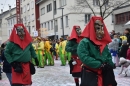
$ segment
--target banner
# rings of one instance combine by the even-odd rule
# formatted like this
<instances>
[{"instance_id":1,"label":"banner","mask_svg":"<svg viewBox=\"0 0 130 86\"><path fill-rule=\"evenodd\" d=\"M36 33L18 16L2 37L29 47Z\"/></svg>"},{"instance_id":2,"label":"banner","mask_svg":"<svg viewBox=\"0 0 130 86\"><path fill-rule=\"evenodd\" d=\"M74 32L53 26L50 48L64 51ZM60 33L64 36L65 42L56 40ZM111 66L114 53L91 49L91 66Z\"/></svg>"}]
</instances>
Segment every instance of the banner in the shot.
<instances>
[{"instance_id":1,"label":"banner","mask_svg":"<svg viewBox=\"0 0 130 86\"><path fill-rule=\"evenodd\" d=\"M16 10L17 20L17 24L20 23L21 23L21 16L20 12L21 14L20 9L20 0L16 0Z\"/></svg>"}]
</instances>

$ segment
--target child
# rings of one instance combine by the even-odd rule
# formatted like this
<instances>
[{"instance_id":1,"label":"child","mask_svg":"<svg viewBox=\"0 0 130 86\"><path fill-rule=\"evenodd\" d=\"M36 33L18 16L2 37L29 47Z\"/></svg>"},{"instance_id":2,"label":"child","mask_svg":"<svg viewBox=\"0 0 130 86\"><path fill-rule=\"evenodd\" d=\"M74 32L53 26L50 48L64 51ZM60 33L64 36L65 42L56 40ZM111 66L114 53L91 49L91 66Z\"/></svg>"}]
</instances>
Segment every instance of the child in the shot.
<instances>
[{"instance_id":1,"label":"child","mask_svg":"<svg viewBox=\"0 0 130 86\"><path fill-rule=\"evenodd\" d=\"M117 64L115 65L118 66L118 52L119 44L119 40L117 35L114 35L114 39L113 37L112 41L108 46L112 55L112 56L113 63Z\"/></svg>"}]
</instances>

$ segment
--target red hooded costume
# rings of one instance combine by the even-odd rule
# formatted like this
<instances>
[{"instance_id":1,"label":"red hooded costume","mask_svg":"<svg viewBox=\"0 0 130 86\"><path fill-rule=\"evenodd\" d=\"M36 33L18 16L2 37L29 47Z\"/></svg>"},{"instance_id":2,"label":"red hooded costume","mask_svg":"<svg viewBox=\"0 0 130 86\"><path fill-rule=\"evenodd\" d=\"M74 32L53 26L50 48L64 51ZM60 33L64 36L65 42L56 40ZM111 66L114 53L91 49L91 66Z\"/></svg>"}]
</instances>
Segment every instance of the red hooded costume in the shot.
<instances>
[{"instance_id":1,"label":"red hooded costume","mask_svg":"<svg viewBox=\"0 0 130 86\"><path fill-rule=\"evenodd\" d=\"M107 44L109 44L111 41L111 39L106 27L104 23L102 18L101 17L97 17L96 16L92 17L90 21L86 27L85 28L81 35L83 38L88 38L94 43L100 47L100 53L102 54L103 51ZM100 20L103 24L104 26L103 31L104 29L104 38L102 40L98 40L96 37L96 32L94 26L96 25L94 25L96 20ZM102 79L102 75L100 74L102 74L102 70L98 69L93 69L87 66L86 67L98 73L99 74L98 77L98 86L103 86L102 83L103 83Z\"/></svg>"},{"instance_id":2,"label":"red hooded costume","mask_svg":"<svg viewBox=\"0 0 130 86\"><path fill-rule=\"evenodd\" d=\"M75 55L72 55L72 57L76 62L77 64L73 66L72 74L73 73L77 73L81 72L81 65L82 65L81 61L77 58L79 56ZM76 41L78 44L81 40L82 39L81 36L78 36L76 30L76 28L80 28L80 26L73 26L73 27L69 40L76 39Z\"/></svg>"},{"instance_id":3,"label":"red hooded costume","mask_svg":"<svg viewBox=\"0 0 130 86\"><path fill-rule=\"evenodd\" d=\"M24 50L32 41L32 39L30 35L26 29L23 24L15 24L12 32L9 40L10 41L18 45L20 45L18 46ZM13 68L12 69L12 84L26 84L24 85L29 84L33 83L31 81L31 74L29 74L30 72L29 62L27 63L21 63L23 70L23 71L24 72L20 73L15 72ZM25 32L24 40L21 40L17 34L17 31L16 30L18 26L22 26Z\"/></svg>"},{"instance_id":4,"label":"red hooded costume","mask_svg":"<svg viewBox=\"0 0 130 86\"><path fill-rule=\"evenodd\" d=\"M73 26L73 27L69 40L76 39L76 41L78 44L81 40L81 37L78 36L76 30L77 27L80 28L80 26Z\"/></svg>"},{"instance_id":5,"label":"red hooded costume","mask_svg":"<svg viewBox=\"0 0 130 86\"><path fill-rule=\"evenodd\" d=\"M100 46L100 52L102 53L107 44L109 44L111 41L111 39L106 27L104 23L102 18L100 17L94 17L96 16L92 17L90 21L86 27L85 28L81 35L82 37L87 38L88 38L92 41L97 45ZM100 20L103 24L104 26L103 30L104 28L104 34L105 32L104 38L102 40L98 40L96 39L96 35L95 31L94 24L96 20Z\"/></svg>"},{"instance_id":6,"label":"red hooded costume","mask_svg":"<svg viewBox=\"0 0 130 86\"><path fill-rule=\"evenodd\" d=\"M15 24L14 26L9 40L12 42L13 42L18 45L24 50L32 41L32 39L26 28L25 28L23 24ZM21 40L17 34L17 31L16 30L18 26L22 26L25 32L24 40Z\"/></svg>"}]
</instances>

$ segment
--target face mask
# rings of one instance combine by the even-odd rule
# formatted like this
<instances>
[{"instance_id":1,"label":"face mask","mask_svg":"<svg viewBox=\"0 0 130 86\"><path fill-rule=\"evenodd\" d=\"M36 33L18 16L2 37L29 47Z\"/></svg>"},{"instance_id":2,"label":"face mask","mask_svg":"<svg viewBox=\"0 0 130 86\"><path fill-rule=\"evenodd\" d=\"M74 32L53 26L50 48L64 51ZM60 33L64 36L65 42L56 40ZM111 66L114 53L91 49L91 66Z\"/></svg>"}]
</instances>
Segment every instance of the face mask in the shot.
<instances>
[{"instance_id":1,"label":"face mask","mask_svg":"<svg viewBox=\"0 0 130 86\"><path fill-rule=\"evenodd\" d=\"M98 40L102 40L104 36L104 29L102 28L104 28L103 24L100 20L96 20L94 25L96 34L96 37Z\"/></svg>"},{"instance_id":2,"label":"face mask","mask_svg":"<svg viewBox=\"0 0 130 86\"><path fill-rule=\"evenodd\" d=\"M82 35L81 34L81 28L80 27L76 27L76 31L78 36Z\"/></svg>"},{"instance_id":3,"label":"face mask","mask_svg":"<svg viewBox=\"0 0 130 86\"><path fill-rule=\"evenodd\" d=\"M23 40L25 35L25 32L23 28L24 27L18 26L16 30L17 30L17 34L21 40Z\"/></svg>"}]
</instances>

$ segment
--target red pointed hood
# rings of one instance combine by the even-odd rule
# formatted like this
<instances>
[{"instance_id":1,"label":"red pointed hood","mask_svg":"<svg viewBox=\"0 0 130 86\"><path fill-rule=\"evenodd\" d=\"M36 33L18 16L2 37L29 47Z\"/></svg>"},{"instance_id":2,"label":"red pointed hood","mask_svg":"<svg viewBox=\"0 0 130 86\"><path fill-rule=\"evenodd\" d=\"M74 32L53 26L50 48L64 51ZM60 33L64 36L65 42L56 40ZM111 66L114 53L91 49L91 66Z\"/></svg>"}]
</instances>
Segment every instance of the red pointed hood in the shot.
<instances>
[{"instance_id":1,"label":"red pointed hood","mask_svg":"<svg viewBox=\"0 0 130 86\"><path fill-rule=\"evenodd\" d=\"M23 24L15 24L14 26L9 40L12 42L14 42L14 43L19 45L23 50L32 42L32 39L26 28L25 28ZM18 26L22 26L24 28L25 34L24 40L20 40L19 36L17 34L16 30Z\"/></svg>"},{"instance_id":2,"label":"red pointed hood","mask_svg":"<svg viewBox=\"0 0 130 86\"><path fill-rule=\"evenodd\" d=\"M76 42L79 43L81 39L77 34L76 29L76 27L79 27L80 29L80 26L73 26L73 27L69 40L76 39Z\"/></svg>"},{"instance_id":3,"label":"red pointed hood","mask_svg":"<svg viewBox=\"0 0 130 86\"><path fill-rule=\"evenodd\" d=\"M96 45L100 46L100 52L102 53L106 45L111 42L111 39L106 27L104 23L102 18L100 17L94 17L96 16L92 17L90 21L86 27L85 28L81 35L83 37L89 38L92 42L93 41ZM104 29L103 27L104 31L105 34L104 37L102 40L98 40L96 39L96 35L95 31L94 24L96 20L101 20L104 25Z\"/></svg>"}]
</instances>

